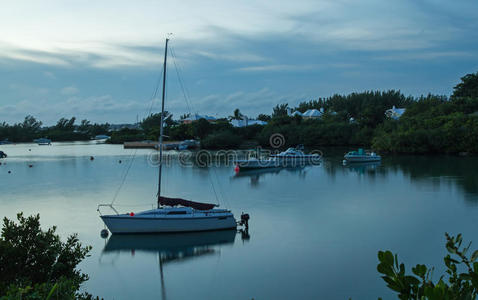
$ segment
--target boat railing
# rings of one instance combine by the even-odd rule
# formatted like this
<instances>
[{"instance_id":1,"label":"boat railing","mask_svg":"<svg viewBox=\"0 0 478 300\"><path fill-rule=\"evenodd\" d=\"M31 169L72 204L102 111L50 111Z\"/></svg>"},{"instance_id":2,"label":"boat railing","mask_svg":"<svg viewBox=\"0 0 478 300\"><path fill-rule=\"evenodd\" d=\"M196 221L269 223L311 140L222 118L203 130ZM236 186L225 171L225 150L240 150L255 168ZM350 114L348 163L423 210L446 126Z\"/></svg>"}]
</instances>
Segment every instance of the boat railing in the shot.
<instances>
[{"instance_id":1,"label":"boat railing","mask_svg":"<svg viewBox=\"0 0 478 300\"><path fill-rule=\"evenodd\" d=\"M98 203L97 210L101 216L102 214L100 210L100 207L108 207L112 209L118 216L119 214L119 212L114 208L112 204L99 204Z\"/></svg>"}]
</instances>

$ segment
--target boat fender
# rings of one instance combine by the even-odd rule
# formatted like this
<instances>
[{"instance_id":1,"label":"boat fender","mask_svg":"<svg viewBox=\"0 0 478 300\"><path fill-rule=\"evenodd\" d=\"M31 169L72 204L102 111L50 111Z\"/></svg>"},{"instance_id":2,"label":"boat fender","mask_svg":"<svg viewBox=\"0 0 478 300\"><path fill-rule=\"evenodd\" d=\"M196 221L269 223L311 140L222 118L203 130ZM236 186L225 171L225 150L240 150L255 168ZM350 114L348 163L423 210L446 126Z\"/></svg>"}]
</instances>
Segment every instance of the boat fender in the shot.
<instances>
[{"instance_id":1,"label":"boat fender","mask_svg":"<svg viewBox=\"0 0 478 300\"><path fill-rule=\"evenodd\" d=\"M235 173L238 173L240 170L240 168L238 164L237 163L234 169Z\"/></svg>"},{"instance_id":2,"label":"boat fender","mask_svg":"<svg viewBox=\"0 0 478 300\"><path fill-rule=\"evenodd\" d=\"M129 214L130 216L134 216L135 215L134 212L130 212Z\"/></svg>"},{"instance_id":3,"label":"boat fender","mask_svg":"<svg viewBox=\"0 0 478 300\"><path fill-rule=\"evenodd\" d=\"M103 238L107 238L109 234L108 230L106 229L102 229L100 233L100 236Z\"/></svg>"}]
</instances>

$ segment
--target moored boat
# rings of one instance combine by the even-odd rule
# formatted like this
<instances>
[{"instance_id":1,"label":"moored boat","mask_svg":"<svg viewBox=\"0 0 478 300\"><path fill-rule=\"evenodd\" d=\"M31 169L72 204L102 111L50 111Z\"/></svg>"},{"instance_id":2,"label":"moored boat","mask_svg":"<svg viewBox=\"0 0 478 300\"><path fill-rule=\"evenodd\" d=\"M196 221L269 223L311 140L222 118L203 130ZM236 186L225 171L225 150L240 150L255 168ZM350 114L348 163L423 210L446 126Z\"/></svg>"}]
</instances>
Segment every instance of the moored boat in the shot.
<instances>
[{"instance_id":1,"label":"moored boat","mask_svg":"<svg viewBox=\"0 0 478 300\"><path fill-rule=\"evenodd\" d=\"M374 162L379 161L381 160L381 156L374 152L364 151L365 150L361 148L357 150L359 151L351 151L344 155L346 162Z\"/></svg>"},{"instance_id":2,"label":"moored boat","mask_svg":"<svg viewBox=\"0 0 478 300\"><path fill-rule=\"evenodd\" d=\"M165 90L166 84L166 68L168 44L169 39L166 39L163 73L162 105L161 116L159 142L159 163L158 167L159 174L157 198L157 208L136 213L123 214L119 214L112 204L102 204L98 205L98 212L101 206L108 206L114 210L116 214L108 215L99 215L107 227L113 234L126 233L156 233L210 231L212 230L233 229L237 227L237 222L230 210L214 208L219 205L185 200L180 198L169 198L161 195L162 162L163 146ZM248 215L241 215L241 221L245 221L247 226Z\"/></svg>"},{"instance_id":3,"label":"moored boat","mask_svg":"<svg viewBox=\"0 0 478 300\"><path fill-rule=\"evenodd\" d=\"M303 147L304 146L300 145L295 148L289 148L285 151L278 154L272 155L268 158L262 159L253 158L241 160L235 160L234 163L236 167L236 172L240 170L260 169L265 168L277 168L292 167L296 167L315 164L319 164L321 159L321 155L317 154L305 154L303 151Z\"/></svg>"},{"instance_id":4,"label":"moored boat","mask_svg":"<svg viewBox=\"0 0 478 300\"><path fill-rule=\"evenodd\" d=\"M46 138L40 138L38 139L34 139L33 141L39 145L51 145L51 140Z\"/></svg>"}]
</instances>

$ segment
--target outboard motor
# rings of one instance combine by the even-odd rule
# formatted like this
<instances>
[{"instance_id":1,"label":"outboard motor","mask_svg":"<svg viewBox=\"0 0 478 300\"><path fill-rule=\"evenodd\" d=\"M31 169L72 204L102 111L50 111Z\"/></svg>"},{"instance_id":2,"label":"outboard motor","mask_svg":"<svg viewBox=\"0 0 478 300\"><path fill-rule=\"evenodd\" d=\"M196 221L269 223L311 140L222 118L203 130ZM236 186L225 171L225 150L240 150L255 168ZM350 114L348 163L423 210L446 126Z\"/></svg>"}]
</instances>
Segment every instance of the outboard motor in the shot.
<instances>
[{"instance_id":1,"label":"outboard motor","mask_svg":"<svg viewBox=\"0 0 478 300\"><path fill-rule=\"evenodd\" d=\"M241 225L245 226L246 229L248 229L248 221L250 218L249 214L245 213L242 213L241 215L241 219L239 223Z\"/></svg>"}]
</instances>

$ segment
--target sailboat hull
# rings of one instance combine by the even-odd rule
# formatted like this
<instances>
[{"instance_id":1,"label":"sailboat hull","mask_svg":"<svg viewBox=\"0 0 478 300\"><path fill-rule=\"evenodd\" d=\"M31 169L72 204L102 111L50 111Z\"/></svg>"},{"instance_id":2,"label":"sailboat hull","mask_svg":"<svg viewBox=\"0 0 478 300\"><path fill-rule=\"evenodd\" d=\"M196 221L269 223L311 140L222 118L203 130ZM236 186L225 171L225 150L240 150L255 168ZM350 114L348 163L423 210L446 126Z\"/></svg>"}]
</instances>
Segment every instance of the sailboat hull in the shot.
<instances>
[{"instance_id":1,"label":"sailboat hull","mask_svg":"<svg viewBox=\"0 0 478 300\"><path fill-rule=\"evenodd\" d=\"M232 215L226 216L189 217L186 218L158 217L147 217L123 215L105 215L101 217L108 229L114 234L147 233L187 232L208 231L227 229L233 229L237 226L236 221Z\"/></svg>"}]
</instances>

